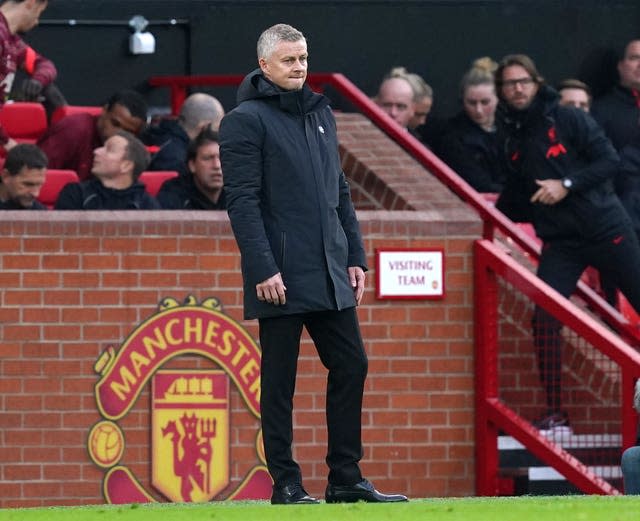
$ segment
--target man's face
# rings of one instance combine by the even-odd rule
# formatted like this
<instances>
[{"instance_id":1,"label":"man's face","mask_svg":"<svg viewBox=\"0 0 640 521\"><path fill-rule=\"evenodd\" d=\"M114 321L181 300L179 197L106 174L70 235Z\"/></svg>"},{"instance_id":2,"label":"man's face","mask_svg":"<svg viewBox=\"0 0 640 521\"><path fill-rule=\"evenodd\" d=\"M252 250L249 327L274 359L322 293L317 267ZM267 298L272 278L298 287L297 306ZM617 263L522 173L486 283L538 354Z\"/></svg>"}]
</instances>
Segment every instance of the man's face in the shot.
<instances>
[{"instance_id":1,"label":"man's face","mask_svg":"<svg viewBox=\"0 0 640 521\"><path fill-rule=\"evenodd\" d=\"M1 176L3 184L6 188L8 199L17 203L24 208L31 208L34 201L38 196L45 181L46 173L46 168L30 168L24 165L19 173L14 176L10 175L8 171L3 169Z\"/></svg>"},{"instance_id":2,"label":"man's face","mask_svg":"<svg viewBox=\"0 0 640 521\"><path fill-rule=\"evenodd\" d=\"M538 91L538 85L524 67L517 65L512 65L504 68L502 74L501 94L506 103L513 108L519 110L523 110L529 107Z\"/></svg>"},{"instance_id":3,"label":"man's face","mask_svg":"<svg viewBox=\"0 0 640 521\"><path fill-rule=\"evenodd\" d=\"M465 90L463 98L463 108L470 119L480 127L487 129L493 126L495 118L495 113L498 101L493 85L487 84L476 85L470 86Z\"/></svg>"},{"instance_id":4,"label":"man's face","mask_svg":"<svg viewBox=\"0 0 640 521\"><path fill-rule=\"evenodd\" d=\"M414 95L410 84L402 78L391 78L384 81L381 85L375 101L386 113L400 125L406 128L415 112L415 107L413 99Z\"/></svg>"},{"instance_id":5,"label":"man's face","mask_svg":"<svg viewBox=\"0 0 640 521\"><path fill-rule=\"evenodd\" d=\"M46 8L48 4L48 1L40 2L37 0L26 0L24 3L25 15L21 24L17 32L24 33L29 31L38 25L40 16Z\"/></svg>"},{"instance_id":6,"label":"man's face","mask_svg":"<svg viewBox=\"0 0 640 521\"><path fill-rule=\"evenodd\" d=\"M570 106L589 112L590 110L590 102L588 94L585 90L577 88L565 88L560 91L560 99L559 104L565 106Z\"/></svg>"},{"instance_id":7,"label":"man's face","mask_svg":"<svg viewBox=\"0 0 640 521\"><path fill-rule=\"evenodd\" d=\"M408 123L408 128L414 129L421 125L425 123L428 115L432 107L433 101L432 97L423 97L422 99L414 104L414 114L411 118Z\"/></svg>"},{"instance_id":8,"label":"man's face","mask_svg":"<svg viewBox=\"0 0 640 521\"><path fill-rule=\"evenodd\" d=\"M308 57L307 48L305 40L300 40L295 42L279 41L274 50L268 58L259 58L259 64L264 76L276 85L286 90L301 90L307 77Z\"/></svg>"},{"instance_id":9,"label":"man's face","mask_svg":"<svg viewBox=\"0 0 640 521\"><path fill-rule=\"evenodd\" d=\"M618 62L618 70L620 78L620 84L628 88L636 89L640 90L640 40L636 40L631 42L626 46L624 58Z\"/></svg>"},{"instance_id":10,"label":"man's face","mask_svg":"<svg viewBox=\"0 0 640 521\"><path fill-rule=\"evenodd\" d=\"M217 142L209 142L198 148L195 159L189 161L189 168L193 175L196 184L204 193L218 192L223 186L223 177L220 160L219 145Z\"/></svg>"},{"instance_id":11,"label":"man's face","mask_svg":"<svg viewBox=\"0 0 640 521\"><path fill-rule=\"evenodd\" d=\"M126 159L127 145L127 141L123 136L115 135L106 140L103 146L94 150L94 158L92 172L96 177L107 179L114 178L126 173L131 167L131 161Z\"/></svg>"},{"instance_id":12,"label":"man's face","mask_svg":"<svg viewBox=\"0 0 640 521\"><path fill-rule=\"evenodd\" d=\"M145 123L141 118L132 116L128 108L115 102L109 111L105 106L98 120L97 124L99 133L103 142L105 142L119 130L124 130L136 135L140 133Z\"/></svg>"}]
</instances>

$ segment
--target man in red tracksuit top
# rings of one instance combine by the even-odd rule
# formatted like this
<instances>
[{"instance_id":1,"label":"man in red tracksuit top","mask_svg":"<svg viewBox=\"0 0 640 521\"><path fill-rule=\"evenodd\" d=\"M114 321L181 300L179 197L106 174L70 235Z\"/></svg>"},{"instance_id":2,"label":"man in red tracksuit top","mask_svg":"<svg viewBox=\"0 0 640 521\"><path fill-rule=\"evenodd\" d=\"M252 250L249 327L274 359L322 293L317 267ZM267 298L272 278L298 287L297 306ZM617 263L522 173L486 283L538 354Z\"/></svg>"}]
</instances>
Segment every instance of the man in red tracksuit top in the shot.
<instances>
[{"instance_id":1,"label":"man in red tracksuit top","mask_svg":"<svg viewBox=\"0 0 640 521\"><path fill-rule=\"evenodd\" d=\"M45 87L53 82L57 74L56 68L52 62L34 52L21 38L19 34L29 31L38 24L40 15L48 5L48 0L5 0L0 6L0 108L4 103L12 87L16 72L19 68L25 70L30 76L25 82L22 89L31 96L36 95ZM8 150L16 145L15 141L8 136L4 129L0 124L0 145Z\"/></svg>"}]
</instances>

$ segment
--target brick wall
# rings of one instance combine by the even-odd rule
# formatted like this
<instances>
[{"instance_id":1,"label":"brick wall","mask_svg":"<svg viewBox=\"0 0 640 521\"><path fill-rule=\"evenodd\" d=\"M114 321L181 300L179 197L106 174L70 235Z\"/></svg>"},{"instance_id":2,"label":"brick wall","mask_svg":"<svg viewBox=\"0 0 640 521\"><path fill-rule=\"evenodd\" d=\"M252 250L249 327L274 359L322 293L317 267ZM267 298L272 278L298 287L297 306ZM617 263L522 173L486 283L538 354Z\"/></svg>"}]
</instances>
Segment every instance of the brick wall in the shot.
<instances>
[{"instance_id":1,"label":"brick wall","mask_svg":"<svg viewBox=\"0 0 640 521\"><path fill-rule=\"evenodd\" d=\"M239 322L256 338L256 323L242 321L239 256L224 212L51 212L44 215L39 212L4 212L0 230L0 283L2 287L0 317L0 507L101 503L103 471L91 462L86 448L88 431L100 419L93 391L98 378L93 367L100 353L110 345L119 345L139 324L157 311L158 304L164 297L219 297L226 313ZM376 205L359 204L359 216L370 264L374 268L376 247L439 247L444 249L446 296L443 300L375 300L375 268L369 272L368 291L359 313L370 365L363 412L365 453L362 465L364 473L382 489L403 491L414 497L471 495L474 491L473 428L473 374L472 243L482 233L479 220L407 156L389 170L406 169L404 177L388 174L383 162L399 153L397 147L359 116L339 115L343 158L357 166L345 166L359 201L382 200L382 208L403 207L403 211L362 210ZM322 496L326 484L324 410L325 373L310 342L304 339L296 399L296 448L309 492ZM149 392L147 388L120 424L127 442L123 461L150 492ZM249 414L233 386L231 392L231 488L237 484L255 459L255 434L259 422ZM213 364L196 356L174 360L169 367L206 368ZM384 180L388 196L371 190L369 183L381 185L377 178ZM353 151L363 139L372 152Z\"/></svg>"}]
</instances>

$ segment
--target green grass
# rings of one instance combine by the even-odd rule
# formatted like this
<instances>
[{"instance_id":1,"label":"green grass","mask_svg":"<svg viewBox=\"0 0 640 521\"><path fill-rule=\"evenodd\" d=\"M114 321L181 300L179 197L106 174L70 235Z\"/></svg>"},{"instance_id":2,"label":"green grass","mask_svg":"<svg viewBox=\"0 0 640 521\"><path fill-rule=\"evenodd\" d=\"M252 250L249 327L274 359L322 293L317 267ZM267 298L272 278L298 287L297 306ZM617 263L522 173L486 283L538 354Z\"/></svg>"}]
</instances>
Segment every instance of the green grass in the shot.
<instances>
[{"instance_id":1,"label":"green grass","mask_svg":"<svg viewBox=\"0 0 640 521\"><path fill-rule=\"evenodd\" d=\"M335 521L365 520L370 521L417 521L421 520L446 521L580 521L637 521L640 517L640 496L603 497L599 496L574 496L526 497L507 498L458 498L413 500L407 503L381 505L360 503L354 504L287 506L272 506L263 501L247 502L219 502L204 504L165 504L76 507L60 507L29 509L0 509L0 521L82 521L86 520L147 521L202 521L209 520L232 521Z\"/></svg>"}]
</instances>

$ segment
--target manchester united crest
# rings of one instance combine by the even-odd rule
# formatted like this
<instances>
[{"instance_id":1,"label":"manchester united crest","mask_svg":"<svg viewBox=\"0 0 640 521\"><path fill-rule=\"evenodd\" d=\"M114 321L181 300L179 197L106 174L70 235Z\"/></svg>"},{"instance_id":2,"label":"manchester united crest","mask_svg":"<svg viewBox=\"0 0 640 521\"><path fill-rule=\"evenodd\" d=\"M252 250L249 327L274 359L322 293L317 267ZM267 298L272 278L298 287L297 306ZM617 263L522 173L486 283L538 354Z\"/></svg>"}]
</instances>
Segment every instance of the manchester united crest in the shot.
<instances>
[{"instance_id":1,"label":"manchester united crest","mask_svg":"<svg viewBox=\"0 0 640 521\"><path fill-rule=\"evenodd\" d=\"M166 299L160 304L158 312L135 329L118 350L109 347L97 360L95 368L100 377L95 387L96 403L103 418L90 429L87 445L90 457L97 466L105 470L103 493L108 503L155 502L154 494L144 489L140 481L123 461L126 457L126 431L118 424L129 412L141 394L150 393L150 483L157 493L172 502L206 502L215 498L231 484L230 385L234 384L251 414L259 419L260 352L255 342L241 326L223 313L217 299L208 299L199 305L193 297L188 297L182 305L173 299ZM265 467L261 433L258 428L255 443L257 462L226 499L263 499L270 497L272 481ZM207 358L217 367L210 369L165 369L164 364L181 356L194 354Z\"/></svg>"}]
</instances>

